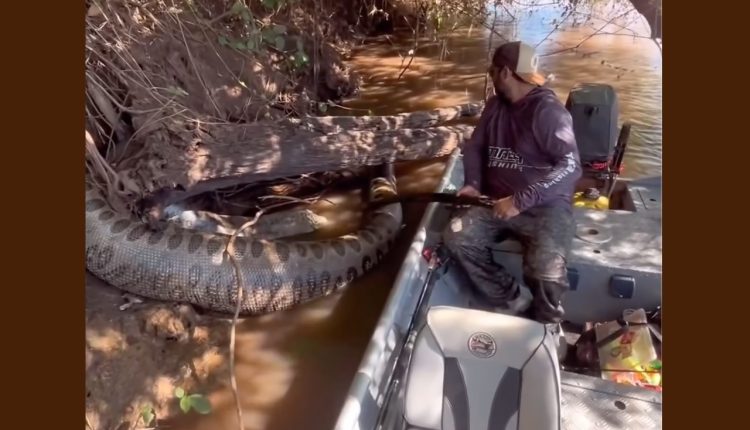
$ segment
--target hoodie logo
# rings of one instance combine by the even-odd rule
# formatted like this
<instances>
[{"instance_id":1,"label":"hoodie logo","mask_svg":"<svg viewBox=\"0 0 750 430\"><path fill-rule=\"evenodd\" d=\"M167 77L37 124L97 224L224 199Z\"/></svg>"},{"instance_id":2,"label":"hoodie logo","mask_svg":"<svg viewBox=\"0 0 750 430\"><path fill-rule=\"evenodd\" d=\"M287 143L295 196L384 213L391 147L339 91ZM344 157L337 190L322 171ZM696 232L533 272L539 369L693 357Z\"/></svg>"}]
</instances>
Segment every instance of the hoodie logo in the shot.
<instances>
[{"instance_id":1,"label":"hoodie logo","mask_svg":"<svg viewBox=\"0 0 750 430\"><path fill-rule=\"evenodd\" d=\"M489 152L488 167L517 170L522 172L524 162L523 157L508 148L504 148L492 146L488 146L488 150Z\"/></svg>"}]
</instances>

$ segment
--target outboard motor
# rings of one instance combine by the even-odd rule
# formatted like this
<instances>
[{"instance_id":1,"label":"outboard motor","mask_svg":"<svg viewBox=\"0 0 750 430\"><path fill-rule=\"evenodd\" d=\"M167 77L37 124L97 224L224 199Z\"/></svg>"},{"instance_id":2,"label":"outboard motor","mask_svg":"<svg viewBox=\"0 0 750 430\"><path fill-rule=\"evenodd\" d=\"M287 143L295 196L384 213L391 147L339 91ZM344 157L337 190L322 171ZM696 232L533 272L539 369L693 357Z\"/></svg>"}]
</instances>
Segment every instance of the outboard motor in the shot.
<instances>
[{"instance_id":1,"label":"outboard motor","mask_svg":"<svg viewBox=\"0 0 750 430\"><path fill-rule=\"evenodd\" d=\"M426 323L417 336L404 390L404 417L407 429L432 430L561 430L561 397L559 363L557 353L557 336L549 326L528 319L491 312L445 306L435 306L428 311Z\"/></svg>"},{"instance_id":2,"label":"outboard motor","mask_svg":"<svg viewBox=\"0 0 750 430\"><path fill-rule=\"evenodd\" d=\"M609 166L614 154L618 136L618 99L613 87L605 84L586 83L575 86L570 92L565 106L571 114L576 138L584 174L589 176L601 173Z\"/></svg>"}]
</instances>

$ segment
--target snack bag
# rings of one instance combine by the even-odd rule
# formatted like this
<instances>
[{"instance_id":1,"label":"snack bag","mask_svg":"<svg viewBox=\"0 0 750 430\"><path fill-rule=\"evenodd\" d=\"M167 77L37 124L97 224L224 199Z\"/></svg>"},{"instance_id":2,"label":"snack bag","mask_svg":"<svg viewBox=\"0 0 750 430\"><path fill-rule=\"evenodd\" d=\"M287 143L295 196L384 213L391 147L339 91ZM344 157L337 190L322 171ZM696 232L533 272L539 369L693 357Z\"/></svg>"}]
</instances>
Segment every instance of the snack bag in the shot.
<instances>
[{"instance_id":1,"label":"snack bag","mask_svg":"<svg viewBox=\"0 0 750 430\"><path fill-rule=\"evenodd\" d=\"M647 323L646 314L642 308L637 310L626 310L623 314L623 319L631 325L622 326L616 321L612 321L599 325L595 328L600 368L602 369L602 378L620 383L660 389L661 385L661 363L658 359Z\"/></svg>"}]
</instances>

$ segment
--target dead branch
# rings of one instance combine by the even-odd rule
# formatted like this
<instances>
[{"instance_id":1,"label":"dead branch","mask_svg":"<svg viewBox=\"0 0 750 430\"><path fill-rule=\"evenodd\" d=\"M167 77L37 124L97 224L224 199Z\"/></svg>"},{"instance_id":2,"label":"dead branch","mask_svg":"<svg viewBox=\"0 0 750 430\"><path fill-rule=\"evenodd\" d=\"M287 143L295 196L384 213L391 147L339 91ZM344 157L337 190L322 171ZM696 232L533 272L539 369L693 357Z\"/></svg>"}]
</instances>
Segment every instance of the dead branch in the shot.
<instances>
[{"instance_id":1,"label":"dead branch","mask_svg":"<svg viewBox=\"0 0 750 430\"><path fill-rule=\"evenodd\" d=\"M505 5L503 2L500 3L506 13L511 17L511 21L515 21L517 19L508 9ZM493 27L494 29L494 25L493 23Z\"/></svg>"},{"instance_id":2,"label":"dead branch","mask_svg":"<svg viewBox=\"0 0 750 430\"><path fill-rule=\"evenodd\" d=\"M420 21L420 15L417 15L417 20L415 28L412 29L414 33L414 44L412 48L409 52L411 54L408 63L401 71L398 76L397 80L400 80L404 73L408 70L412 63L418 49ZM407 23L411 24L407 20ZM403 56L402 58L402 64L403 62Z\"/></svg>"},{"instance_id":3,"label":"dead branch","mask_svg":"<svg viewBox=\"0 0 750 430\"><path fill-rule=\"evenodd\" d=\"M593 33L587 36L580 41L577 45L570 47L539 55L541 57L556 55L569 51L578 49L581 46L587 41L596 36L606 34L606 32L601 31L616 20L632 12L632 10L628 10L614 17L613 17L602 25ZM620 33L619 35L625 35Z\"/></svg>"},{"instance_id":4,"label":"dead branch","mask_svg":"<svg viewBox=\"0 0 750 430\"><path fill-rule=\"evenodd\" d=\"M487 58L487 62L490 63L492 58L492 47L494 32L490 32L489 43L488 41ZM484 78L484 89L483 93L486 100L488 92L489 75L488 73L485 73ZM497 2L493 11L493 15L492 28L494 29L496 25L497 17Z\"/></svg>"},{"instance_id":5,"label":"dead branch","mask_svg":"<svg viewBox=\"0 0 750 430\"><path fill-rule=\"evenodd\" d=\"M553 33L557 31L562 24L575 12L575 5L572 10L565 14L563 18L561 18L561 20L555 24L552 30L546 34L544 38L539 41L535 46L537 48L543 44Z\"/></svg>"},{"instance_id":6,"label":"dead branch","mask_svg":"<svg viewBox=\"0 0 750 430\"><path fill-rule=\"evenodd\" d=\"M224 251L233 266L235 272L237 288L237 302L230 329L229 361L230 381L234 397L239 429L243 430L244 426L242 406L236 376L235 366L236 346L236 328L238 321L244 294L244 278L242 271L236 258L236 249L234 244L238 236L246 229L256 224L261 217L265 212L265 210L260 210L253 219L244 224L234 232L228 241ZM277 208L293 202L283 202L266 209Z\"/></svg>"}]
</instances>

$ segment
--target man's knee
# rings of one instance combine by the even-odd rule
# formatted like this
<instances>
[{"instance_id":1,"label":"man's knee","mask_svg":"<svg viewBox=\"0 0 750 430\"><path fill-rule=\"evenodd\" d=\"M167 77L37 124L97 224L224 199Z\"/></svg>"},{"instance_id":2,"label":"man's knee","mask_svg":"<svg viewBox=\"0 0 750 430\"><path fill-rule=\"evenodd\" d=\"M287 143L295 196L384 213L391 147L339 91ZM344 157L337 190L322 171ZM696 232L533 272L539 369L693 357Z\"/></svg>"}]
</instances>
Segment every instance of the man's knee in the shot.
<instances>
[{"instance_id":1,"label":"man's knee","mask_svg":"<svg viewBox=\"0 0 750 430\"><path fill-rule=\"evenodd\" d=\"M482 246L489 242L488 238L492 235L492 229L482 208L472 208L459 214L450 220L443 234L444 241L457 246L464 245L477 245Z\"/></svg>"},{"instance_id":2,"label":"man's knee","mask_svg":"<svg viewBox=\"0 0 750 430\"><path fill-rule=\"evenodd\" d=\"M540 248L550 248L566 256L569 251L576 232L576 222L571 213L557 208L552 208L540 214L542 221L539 226L536 233L536 240Z\"/></svg>"},{"instance_id":3,"label":"man's knee","mask_svg":"<svg viewBox=\"0 0 750 430\"><path fill-rule=\"evenodd\" d=\"M555 250L539 249L534 252L529 253L526 257L524 263L524 275L531 278L541 281L557 283L567 287L567 262L565 257L560 250Z\"/></svg>"},{"instance_id":4,"label":"man's knee","mask_svg":"<svg viewBox=\"0 0 750 430\"><path fill-rule=\"evenodd\" d=\"M454 248L470 241L470 234L464 227L464 219L460 216L456 216L450 220L443 233L443 238L446 244L450 248Z\"/></svg>"}]
</instances>

